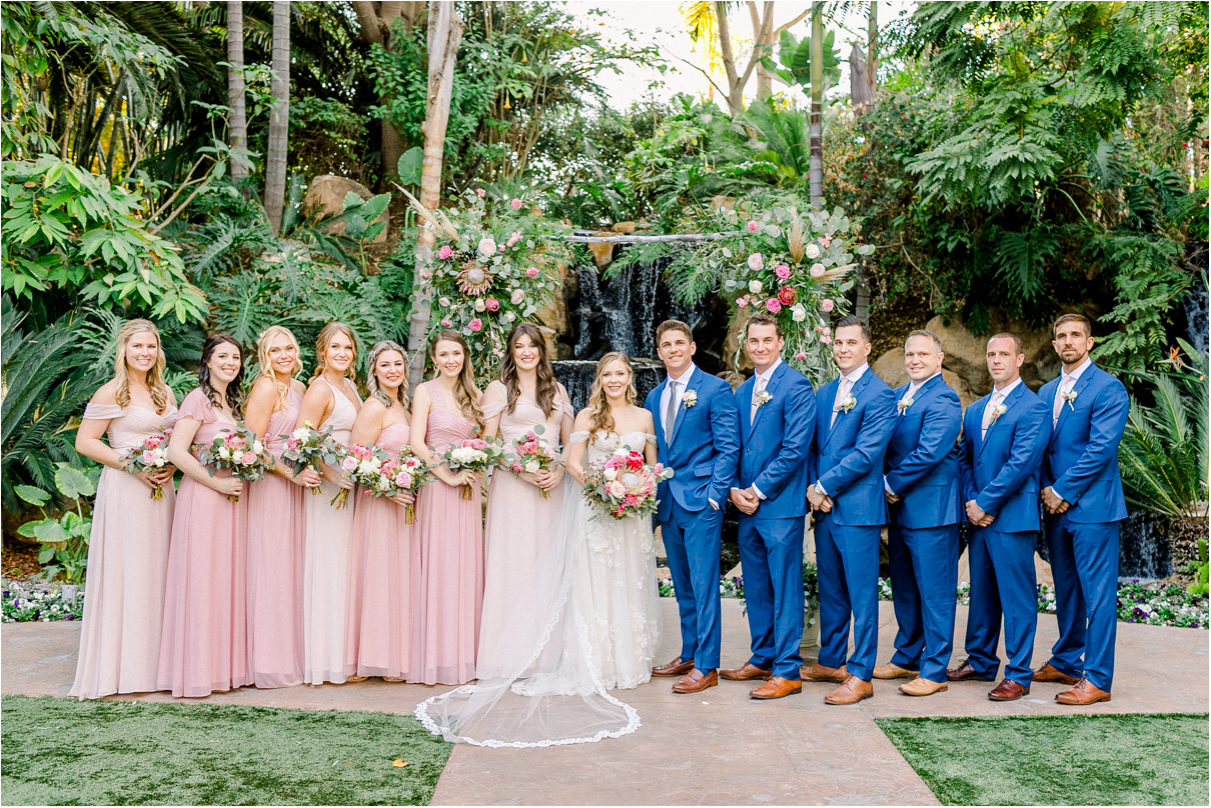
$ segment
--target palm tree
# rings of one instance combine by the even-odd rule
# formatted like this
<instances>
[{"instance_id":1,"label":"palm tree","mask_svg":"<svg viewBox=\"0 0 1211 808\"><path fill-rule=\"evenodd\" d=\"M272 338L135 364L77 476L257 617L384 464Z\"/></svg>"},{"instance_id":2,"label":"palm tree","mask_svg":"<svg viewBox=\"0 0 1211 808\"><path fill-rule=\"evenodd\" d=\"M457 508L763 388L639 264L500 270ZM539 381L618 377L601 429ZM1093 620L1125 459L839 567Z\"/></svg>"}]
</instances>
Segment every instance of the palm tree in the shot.
<instances>
[{"instance_id":1,"label":"palm tree","mask_svg":"<svg viewBox=\"0 0 1211 808\"><path fill-rule=\"evenodd\" d=\"M227 0L227 14L228 105L229 109L229 145L232 150L247 149L247 122L245 101L243 27L243 13L241 0ZM231 170L232 178L238 181L247 176L249 165L242 156L237 156L232 159Z\"/></svg>"},{"instance_id":2,"label":"palm tree","mask_svg":"<svg viewBox=\"0 0 1211 808\"><path fill-rule=\"evenodd\" d=\"M810 134L810 204L813 209L818 210L823 207L822 159L822 105L824 88L823 53L824 42L823 9L823 2L813 2L811 9L811 52L810 75L811 79Z\"/></svg>"},{"instance_id":3,"label":"palm tree","mask_svg":"<svg viewBox=\"0 0 1211 808\"><path fill-rule=\"evenodd\" d=\"M289 66L290 0L277 0L273 5L273 29L271 67L272 74L271 87L272 103L267 145L265 192L264 203L270 225L276 234L280 230L285 197L288 123L289 119Z\"/></svg>"}]
</instances>

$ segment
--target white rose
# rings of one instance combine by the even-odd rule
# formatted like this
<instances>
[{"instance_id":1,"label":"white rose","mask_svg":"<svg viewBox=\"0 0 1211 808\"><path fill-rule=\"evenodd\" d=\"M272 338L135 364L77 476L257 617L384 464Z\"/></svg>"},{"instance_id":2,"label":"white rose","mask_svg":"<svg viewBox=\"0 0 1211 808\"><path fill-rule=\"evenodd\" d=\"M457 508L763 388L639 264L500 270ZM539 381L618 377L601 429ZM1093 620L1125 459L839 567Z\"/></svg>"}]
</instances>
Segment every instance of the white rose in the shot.
<instances>
[{"instance_id":1,"label":"white rose","mask_svg":"<svg viewBox=\"0 0 1211 808\"><path fill-rule=\"evenodd\" d=\"M804 307L800 304L797 304L792 307L792 319L796 322L804 322L807 316L807 313Z\"/></svg>"},{"instance_id":2,"label":"white rose","mask_svg":"<svg viewBox=\"0 0 1211 808\"><path fill-rule=\"evenodd\" d=\"M474 309L478 312L482 312L486 310L486 304L482 298L477 298L474 304Z\"/></svg>"},{"instance_id":3,"label":"white rose","mask_svg":"<svg viewBox=\"0 0 1211 808\"><path fill-rule=\"evenodd\" d=\"M449 308L451 304L448 297L443 296L438 299L438 304L444 308Z\"/></svg>"},{"instance_id":4,"label":"white rose","mask_svg":"<svg viewBox=\"0 0 1211 808\"><path fill-rule=\"evenodd\" d=\"M252 451L257 454L263 454L264 450L264 447L261 441L255 440L252 446Z\"/></svg>"},{"instance_id":5,"label":"white rose","mask_svg":"<svg viewBox=\"0 0 1211 808\"><path fill-rule=\"evenodd\" d=\"M812 278L821 277L825 273L826 269L823 265L824 264L816 263L811 266L809 271Z\"/></svg>"},{"instance_id":6,"label":"white rose","mask_svg":"<svg viewBox=\"0 0 1211 808\"><path fill-rule=\"evenodd\" d=\"M305 426L297 429L292 433L292 437L300 441L304 441L309 438L311 430Z\"/></svg>"},{"instance_id":7,"label":"white rose","mask_svg":"<svg viewBox=\"0 0 1211 808\"><path fill-rule=\"evenodd\" d=\"M477 252L480 257L486 258L494 256L497 251L497 247L493 239L489 237L485 237L478 242L477 247Z\"/></svg>"},{"instance_id":8,"label":"white rose","mask_svg":"<svg viewBox=\"0 0 1211 808\"><path fill-rule=\"evenodd\" d=\"M526 472L531 473L536 473L540 469L540 465L539 461L535 460L531 460L526 463L524 467Z\"/></svg>"},{"instance_id":9,"label":"white rose","mask_svg":"<svg viewBox=\"0 0 1211 808\"><path fill-rule=\"evenodd\" d=\"M753 294L761 294L763 290L763 285L761 281L753 279L755 280L750 281L748 285L749 292Z\"/></svg>"},{"instance_id":10,"label":"white rose","mask_svg":"<svg viewBox=\"0 0 1211 808\"><path fill-rule=\"evenodd\" d=\"M221 459L230 459L232 455L230 450L226 447L220 447L218 454Z\"/></svg>"},{"instance_id":11,"label":"white rose","mask_svg":"<svg viewBox=\"0 0 1211 808\"><path fill-rule=\"evenodd\" d=\"M606 468L603 472L603 478L608 481L613 481L617 476L617 471L612 468Z\"/></svg>"},{"instance_id":12,"label":"white rose","mask_svg":"<svg viewBox=\"0 0 1211 808\"><path fill-rule=\"evenodd\" d=\"M821 253L820 247L815 243L809 243L805 246L804 250L806 257L810 259L814 259L819 257Z\"/></svg>"},{"instance_id":13,"label":"white rose","mask_svg":"<svg viewBox=\"0 0 1211 808\"><path fill-rule=\"evenodd\" d=\"M507 311L505 314L505 319L509 322L513 322L516 317L515 313L512 311Z\"/></svg>"}]
</instances>

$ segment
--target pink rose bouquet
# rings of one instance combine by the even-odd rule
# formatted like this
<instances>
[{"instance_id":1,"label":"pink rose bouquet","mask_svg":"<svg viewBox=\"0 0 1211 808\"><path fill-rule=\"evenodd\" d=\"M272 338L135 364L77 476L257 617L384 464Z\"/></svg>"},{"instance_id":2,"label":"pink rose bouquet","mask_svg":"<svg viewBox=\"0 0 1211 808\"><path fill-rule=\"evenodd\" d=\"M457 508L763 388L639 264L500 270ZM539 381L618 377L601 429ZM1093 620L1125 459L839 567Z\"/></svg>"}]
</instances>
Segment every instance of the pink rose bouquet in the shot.
<instances>
[{"instance_id":1,"label":"pink rose bouquet","mask_svg":"<svg viewBox=\"0 0 1211 808\"><path fill-rule=\"evenodd\" d=\"M397 457L390 457L381 449L370 447L373 451L372 456L359 462L352 475L356 483L362 487L364 496L391 497L400 491L405 491L415 496L421 487L431 479L430 468L406 446ZM414 524L414 505L409 504L405 506L405 520L407 524Z\"/></svg>"},{"instance_id":2,"label":"pink rose bouquet","mask_svg":"<svg viewBox=\"0 0 1211 808\"><path fill-rule=\"evenodd\" d=\"M199 461L213 477L215 470L225 469L230 471L231 476L250 482L261 479L275 464L275 459L255 433L243 426L237 426L232 430L226 431L216 436L209 444L194 444L200 449L198 457ZM239 502L239 495L228 495L228 501Z\"/></svg>"},{"instance_id":3,"label":"pink rose bouquet","mask_svg":"<svg viewBox=\"0 0 1211 808\"><path fill-rule=\"evenodd\" d=\"M344 459L345 451L332 435L330 426L319 431L306 422L303 427L298 428L288 435L282 435L285 447L281 458L290 465L295 476L308 466L319 472L321 463L336 466ZM319 487L310 489L312 494L319 494Z\"/></svg>"},{"instance_id":4,"label":"pink rose bouquet","mask_svg":"<svg viewBox=\"0 0 1211 808\"><path fill-rule=\"evenodd\" d=\"M484 471L495 466L505 466L505 458L500 439L489 440L477 437L464 440L450 447L440 458L452 471L469 470L477 472ZM469 485L463 485L462 497L466 499L472 498L473 493Z\"/></svg>"},{"instance_id":5,"label":"pink rose bouquet","mask_svg":"<svg viewBox=\"0 0 1211 808\"><path fill-rule=\"evenodd\" d=\"M658 484L672 477L674 472L662 464L648 465L641 453L622 447L603 463L588 470L584 490L585 497L598 508L600 515L608 515L615 519L646 515L654 512L658 503L656 496Z\"/></svg>"},{"instance_id":6,"label":"pink rose bouquet","mask_svg":"<svg viewBox=\"0 0 1211 808\"><path fill-rule=\"evenodd\" d=\"M509 468L516 474L527 473L533 474L541 470L549 470L556 461L557 457L553 449L540 437L544 431L544 427L538 425L514 441L513 453L508 459ZM543 498L549 498L549 491L539 489Z\"/></svg>"},{"instance_id":7,"label":"pink rose bouquet","mask_svg":"<svg viewBox=\"0 0 1211 808\"><path fill-rule=\"evenodd\" d=\"M129 448L123 455L123 463L125 470L132 474L161 469L168 464L167 451L168 443L173 431L171 427L162 432L149 435L137 446ZM163 491L161 486L156 486L151 493L151 498L156 501L163 499Z\"/></svg>"}]
</instances>

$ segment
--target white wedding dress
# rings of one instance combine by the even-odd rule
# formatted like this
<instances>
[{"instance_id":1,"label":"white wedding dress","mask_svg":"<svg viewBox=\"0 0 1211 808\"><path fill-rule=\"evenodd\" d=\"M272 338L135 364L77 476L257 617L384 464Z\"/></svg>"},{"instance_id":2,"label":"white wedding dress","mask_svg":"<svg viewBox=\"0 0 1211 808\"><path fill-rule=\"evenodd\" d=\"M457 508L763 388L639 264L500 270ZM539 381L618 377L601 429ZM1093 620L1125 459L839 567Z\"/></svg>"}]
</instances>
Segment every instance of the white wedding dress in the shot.
<instances>
[{"instance_id":1,"label":"white wedding dress","mask_svg":"<svg viewBox=\"0 0 1211 808\"><path fill-rule=\"evenodd\" d=\"M539 747L592 742L633 733L641 723L635 710L606 691L615 688L632 688L648 680L658 638L659 616L652 530L649 517L618 520L598 514L569 479L551 552L529 587L519 588L511 610L513 659L494 667L494 675L423 701L414 712L425 728L449 741L492 747ZM622 443L639 451L655 437L639 432L622 435L600 433L587 447L586 465L603 462ZM572 434L572 442L588 441L586 431Z\"/></svg>"}]
</instances>

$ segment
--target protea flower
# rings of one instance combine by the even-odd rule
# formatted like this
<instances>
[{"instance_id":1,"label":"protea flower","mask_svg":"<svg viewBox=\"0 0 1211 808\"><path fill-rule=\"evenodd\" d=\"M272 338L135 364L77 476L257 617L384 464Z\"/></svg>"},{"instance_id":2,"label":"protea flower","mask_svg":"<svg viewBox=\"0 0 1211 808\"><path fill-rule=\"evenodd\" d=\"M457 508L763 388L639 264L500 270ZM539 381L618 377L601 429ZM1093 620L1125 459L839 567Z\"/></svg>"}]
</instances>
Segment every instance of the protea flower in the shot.
<instances>
[{"instance_id":1,"label":"protea flower","mask_svg":"<svg viewBox=\"0 0 1211 808\"><path fill-rule=\"evenodd\" d=\"M482 296L491 286L493 278L488 269L472 259L462 264L461 270L457 275L457 285L464 294L475 296Z\"/></svg>"}]
</instances>

